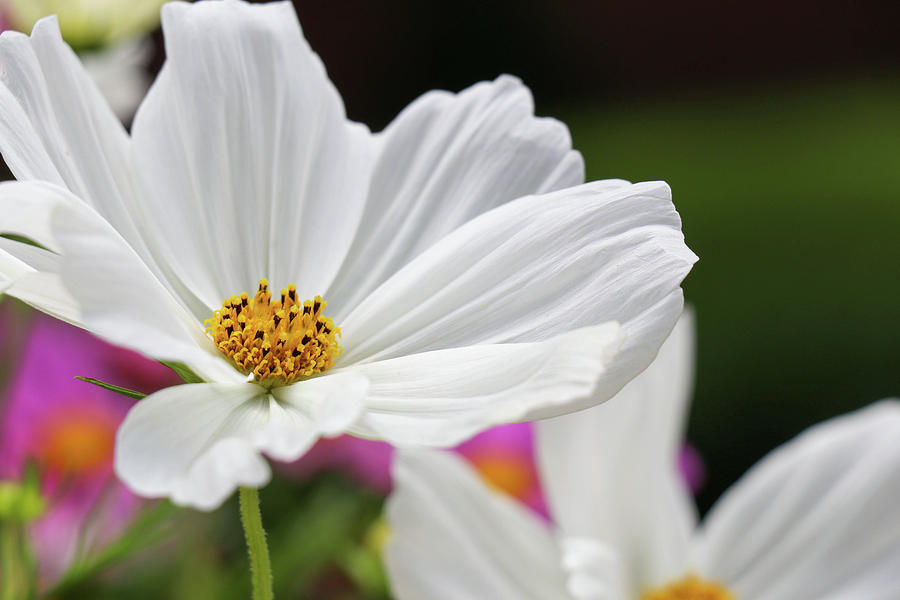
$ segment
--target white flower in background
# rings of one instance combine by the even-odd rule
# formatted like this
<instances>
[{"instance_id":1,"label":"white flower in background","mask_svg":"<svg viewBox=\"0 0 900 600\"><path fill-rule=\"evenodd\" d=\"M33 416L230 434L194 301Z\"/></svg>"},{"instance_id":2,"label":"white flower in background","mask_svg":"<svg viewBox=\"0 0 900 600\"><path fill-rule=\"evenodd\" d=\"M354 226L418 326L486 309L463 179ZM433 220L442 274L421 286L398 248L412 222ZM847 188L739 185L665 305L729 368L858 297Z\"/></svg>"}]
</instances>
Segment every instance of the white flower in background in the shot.
<instances>
[{"instance_id":1,"label":"white flower in background","mask_svg":"<svg viewBox=\"0 0 900 600\"><path fill-rule=\"evenodd\" d=\"M62 37L78 51L84 66L120 120L129 120L149 86L150 81L147 66L152 56L153 46L144 36L158 26L162 0L0 0L0 10L12 29L29 32L38 20L52 14L57 15Z\"/></svg>"},{"instance_id":2,"label":"white flower in background","mask_svg":"<svg viewBox=\"0 0 900 600\"><path fill-rule=\"evenodd\" d=\"M900 403L888 400L818 425L768 455L725 493L698 528L691 501L674 467L686 415L692 357L691 324L681 321L654 363L610 402L587 411L538 423L537 451L555 530L507 496L486 487L467 464L452 454L431 450L403 450L395 464L395 489L386 508L393 534L386 553L394 594L402 600L478 598L607 600L895 600L900 594Z\"/></svg>"},{"instance_id":3,"label":"white flower in background","mask_svg":"<svg viewBox=\"0 0 900 600\"><path fill-rule=\"evenodd\" d=\"M137 403L118 433L116 473L137 492L203 508L215 507L239 485L261 486L271 475L261 453L283 460L296 459L320 436L346 431L399 444L452 445L493 424L562 414L606 400L649 364L683 308L680 284L696 258L686 247L667 184L606 181L583 184L583 163L562 123L534 117L529 91L507 75L456 94L432 91L415 101L378 135L346 119L341 99L303 38L291 4L228 2L171 3L162 9L167 61L136 115L130 137L117 122L50 19L39 21L31 37L9 32L0 37L0 149L19 181L0 186L0 231L28 238L47 249L0 238L0 275L7 293L126 347L161 360L185 363L207 383L170 387Z\"/></svg>"},{"instance_id":4,"label":"white flower in background","mask_svg":"<svg viewBox=\"0 0 900 600\"><path fill-rule=\"evenodd\" d=\"M74 47L81 49L106 47L121 41L139 36L155 28L159 22L160 9L166 0L0 0L0 6L12 26L23 31L28 31L41 19L49 15L57 15L61 32L65 40Z\"/></svg>"},{"instance_id":5,"label":"white flower in background","mask_svg":"<svg viewBox=\"0 0 900 600\"><path fill-rule=\"evenodd\" d=\"M80 58L86 70L118 118L123 121L130 120L150 85L150 76L146 69L153 53L153 46L150 40L141 38L125 40L105 49L81 53Z\"/></svg>"}]
</instances>

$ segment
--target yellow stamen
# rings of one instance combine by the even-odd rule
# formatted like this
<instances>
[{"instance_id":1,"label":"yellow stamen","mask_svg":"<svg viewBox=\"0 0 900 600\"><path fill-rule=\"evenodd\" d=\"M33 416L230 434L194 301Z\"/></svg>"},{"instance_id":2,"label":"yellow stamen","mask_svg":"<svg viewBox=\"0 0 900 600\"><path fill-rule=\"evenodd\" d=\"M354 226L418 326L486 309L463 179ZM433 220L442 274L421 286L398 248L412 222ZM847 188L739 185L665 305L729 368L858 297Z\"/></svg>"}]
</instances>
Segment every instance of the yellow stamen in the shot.
<instances>
[{"instance_id":1,"label":"yellow stamen","mask_svg":"<svg viewBox=\"0 0 900 600\"><path fill-rule=\"evenodd\" d=\"M641 600L738 600L737 596L722 585L714 581L705 580L693 575L688 575L683 578L660 588L649 589L641 596Z\"/></svg>"},{"instance_id":2,"label":"yellow stamen","mask_svg":"<svg viewBox=\"0 0 900 600\"><path fill-rule=\"evenodd\" d=\"M206 323L208 332L219 349L234 362L237 368L246 374L252 373L257 381L267 385L284 384L328 370L342 350L337 342L340 332L330 317L323 316L322 312L327 303L319 296L301 303L297 300L297 287L293 284L282 290L280 299L273 302L267 279L262 279L253 299L246 293L226 299L223 304Z\"/></svg>"}]
</instances>

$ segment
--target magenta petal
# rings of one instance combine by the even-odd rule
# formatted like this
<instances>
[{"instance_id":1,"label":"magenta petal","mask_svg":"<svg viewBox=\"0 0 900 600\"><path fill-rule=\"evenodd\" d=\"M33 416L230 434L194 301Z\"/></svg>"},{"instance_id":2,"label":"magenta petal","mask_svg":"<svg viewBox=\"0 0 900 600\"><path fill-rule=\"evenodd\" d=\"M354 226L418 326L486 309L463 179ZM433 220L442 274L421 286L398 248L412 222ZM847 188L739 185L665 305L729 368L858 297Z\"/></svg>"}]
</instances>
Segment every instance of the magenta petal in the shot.
<instances>
[{"instance_id":1,"label":"magenta petal","mask_svg":"<svg viewBox=\"0 0 900 600\"><path fill-rule=\"evenodd\" d=\"M80 535L91 549L116 537L131 520L140 506L140 501L113 477L112 464L115 431L134 401L75 379L80 374L148 392L178 381L171 371L155 362L112 346L79 329L44 316L34 316L15 374L7 392L0 425L0 477L20 478L29 460L36 465L42 476L42 491L50 503L47 513L32 526L32 534L42 580L50 584L71 561ZM10 337L8 314L2 332L5 343L16 343Z\"/></svg>"},{"instance_id":2,"label":"magenta petal","mask_svg":"<svg viewBox=\"0 0 900 600\"><path fill-rule=\"evenodd\" d=\"M706 479L706 471L705 464L698 450L689 443L685 442L680 450L677 460L678 469L681 476L688 487L693 494L697 494L704 486Z\"/></svg>"}]
</instances>

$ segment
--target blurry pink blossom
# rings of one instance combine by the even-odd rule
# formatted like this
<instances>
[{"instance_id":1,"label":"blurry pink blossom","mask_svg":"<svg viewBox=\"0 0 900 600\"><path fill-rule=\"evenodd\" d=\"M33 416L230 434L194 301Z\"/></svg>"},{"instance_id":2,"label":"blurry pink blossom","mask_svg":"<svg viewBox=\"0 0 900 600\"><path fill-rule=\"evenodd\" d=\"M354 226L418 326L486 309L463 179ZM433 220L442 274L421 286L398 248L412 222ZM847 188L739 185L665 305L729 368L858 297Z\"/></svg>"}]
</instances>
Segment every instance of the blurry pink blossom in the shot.
<instances>
[{"instance_id":1,"label":"blurry pink blossom","mask_svg":"<svg viewBox=\"0 0 900 600\"><path fill-rule=\"evenodd\" d=\"M545 511L534 464L531 423L521 423L492 428L458 446L456 450L475 465L488 482L519 499L540 512ZM387 494L391 488L390 468L393 455L393 448L386 443L346 435L335 438L320 440L304 457L294 463L283 465L283 471L290 476L305 478L329 470L342 472L352 479L378 493Z\"/></svg>"},{"instance_id":2,"label":"blurry pink blossom","mask_svg":"<svg viewBox=\"0 0 900 600\"><path fill-rule=\"evenodd\" d=\"M348 434L333 438L321 438L305 455L295 462L280 464L280 472L291 478L306 479L327 471L336 471L341 472L356 482L380 494L387 494L391 488L390 466L393 458L393 449L389 443L359 438Z\"/></svg>"},{"instance_id":3,"label":"blurry pink blossom","mask_svg":"<svg viewBox=\"0 0 900 600\"><path fill-rule=\"evenodd\" d=\"M133 517L140 504L113 476L112 465L115 432L133 401L74 378L80 374L144 392L150 392L179 381L171 370L132 352L113 347L76 328L41 315L34 317L19 363L5 394L0 431L0 479L17 479L22 477L26 464L35 464L42 476L42 490L49 503L48 511L32 526L32 539L43 581L51 582L63 572L79 548L89 549L117 536ZM24 314L11 315L7 306L0 324L4 345L15 323L10 321Z\"/></svg>"},{"instance_id":4,"label":"blurry pink blossom","mask_svg":"<svg viewBox=\"0 0 900 600\"><path fill-rule=\"evenodd\" d=\"M474 465L485 481L494 487L516 498L542 515L547 516L547 509L542 491L534 457L534 441L532 423L518 423L493 428L458 446L456 450Z\"/></svg>"},{"instance_id":5,"label":"blurry pink blossom","mask_svg":"<svg viewBox=\"0 0 900 600\"><path fill-rule=\"evenodd\" d=\"M547 509L537 472L534 456L533 428L531 423L519 423L492 428L459 445L455 450L471 462L488 483L514 497L545 517ZM390 470L394 449L386 443L345 435L336 438L320 440L300 461L282 465L282 472L290 477L305 479L325 471L340 471L355 481L381 494L387 494L391 488ZM694 494L702 488L706 476L704 464L698 450L686 443L679 454L678 467L683 479Z\"/></svg>"},{"instance_id":6,"label":"blurry pink blossom","mask_svg":"<svg viewBox=\"0 0 900 600\"><path fill-rule=\"evenodd\" d=\"M678 455L678 468L683 480L693 494L697 494L703 487L706 481L706 467L701 455L697 449L691 444L686 442L683 445Z\"/></svg>"}]
</instances>

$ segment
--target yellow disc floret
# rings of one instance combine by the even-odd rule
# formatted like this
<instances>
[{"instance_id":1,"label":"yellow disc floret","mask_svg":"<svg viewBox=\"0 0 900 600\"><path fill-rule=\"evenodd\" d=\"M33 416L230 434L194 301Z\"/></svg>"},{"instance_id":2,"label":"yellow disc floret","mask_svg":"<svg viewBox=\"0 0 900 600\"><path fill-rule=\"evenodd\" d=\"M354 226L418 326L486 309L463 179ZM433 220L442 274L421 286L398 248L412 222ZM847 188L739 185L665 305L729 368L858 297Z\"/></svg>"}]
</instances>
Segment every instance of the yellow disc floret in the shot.
<instances>
[{"instance_id":1,"label":"yellow disc floret","mask_svg":"<svg viewBox=\"0 0 900 600\"><path fill-rule=\"evenodd\" d=\"M738 600L737 596L720 584L714 581L705 580L695 575L687 575L686 577L662 587L648 590L641 596L641 600Z\"/></svg>"},{"instance_id":2,"label":"yellow disc floret","mask_svg":"<svg viewBox=\"0 0 900 600\"><path fill-rule=\"evenodd\" d=\"M293 284L282 290L280 300L273 302L267 279L262 279L253 299L246 293L226 299L223 304L206 323L208 332L219 349L232 360L238 369L266 385L286 384L327 370L342 351L337 342L340 332L331 319L321 314L327 303L319 296L301 303L297 300L297 287Z\"/></svg>"}]
</instances>

